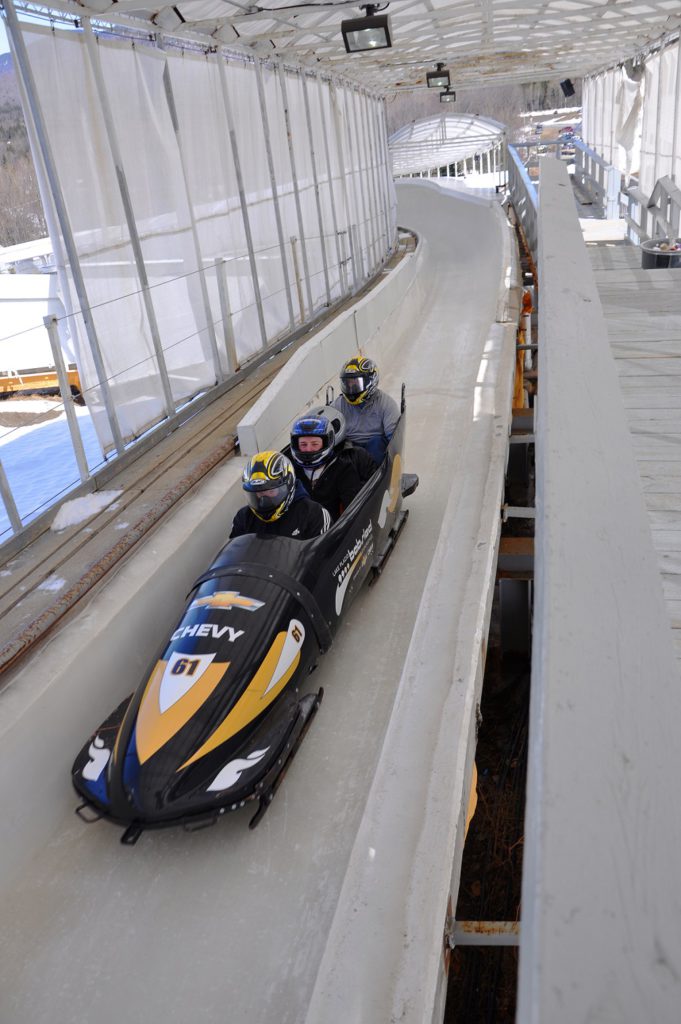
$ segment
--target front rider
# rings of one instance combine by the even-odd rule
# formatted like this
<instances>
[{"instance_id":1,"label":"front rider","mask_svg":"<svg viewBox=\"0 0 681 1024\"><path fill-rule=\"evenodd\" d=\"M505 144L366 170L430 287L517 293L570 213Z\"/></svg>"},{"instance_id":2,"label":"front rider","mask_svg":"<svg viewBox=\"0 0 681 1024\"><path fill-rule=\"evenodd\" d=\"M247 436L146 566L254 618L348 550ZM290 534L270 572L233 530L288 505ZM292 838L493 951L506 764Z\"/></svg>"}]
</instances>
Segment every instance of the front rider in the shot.
<instances>
[{"instance_id":1,"label":"front rider","mask_svg":"<svg viewBox=\"0 0 681 1024\"><path fill-rule=\"evenodd\" d=\"M333 402L333 406L342 412L346 420L346 436L348 440L365 448L378 464L383 460L390 440L395 432L400 416L399 408L395 400L378 388L379 378L378 368L373 360L360 356L356 356L344 363L340 373L340 386L342 394Z\"/></svg>"},{"instance_id":2,"label":"front rider","mask_svg":"<svg viewBox=\"0 0 681 1024\"><path fill-rule=\"evenodd\" d=\"M242 486L247 496L248 505L241 508L234 517L230 539L252 533L262 536L280 536L301 539L309 539L323 534L330 526L331 518L327 510L315 501L311 500L302 484L297 480L291 460L279 452L265 451L252 456L245 466L242 477Z\"/></svg>"},{"instance_id":3,"label":"front rider","mask_svg":"<svg viewBox=\"0 0 681 1024\"><path fill-rule=\"evenodd\" d=\"M291 429L291 454L298 480L302 482L310 496L324 506L335 521L362 488L362 480L350 455L337 448L334 428L327 417L310 415L296 420Z\"/></svg>"}]
</instances>

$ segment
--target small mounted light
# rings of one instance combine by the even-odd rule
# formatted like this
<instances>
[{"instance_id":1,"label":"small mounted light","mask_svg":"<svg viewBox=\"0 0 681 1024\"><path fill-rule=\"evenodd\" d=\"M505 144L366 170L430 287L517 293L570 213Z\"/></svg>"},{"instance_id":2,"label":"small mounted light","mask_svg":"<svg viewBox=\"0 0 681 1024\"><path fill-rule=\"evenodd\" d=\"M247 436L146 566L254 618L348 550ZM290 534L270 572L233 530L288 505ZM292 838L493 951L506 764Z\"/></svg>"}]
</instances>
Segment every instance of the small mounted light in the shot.
<instances>
[{"instance_id":1,"label":"small mounted light","mask_svg":"<svg viewBox=\"0 0 681 1024\"><path fill-rule=\"evenodd\" d=\"M437 70L433 72L428 72L426 76L427 88L449 89L450 81L450 74L448 70L444 70L444 63L436 63Z\"/></svg>"},{"instance_id":2,"label":"small mounted light","mask_svg":"<svg viewBox=\"0 0 681 1024\"><path fill-rule=\"evenodd\" d=\"M440 103L453 102L456 100L456 92L448 87L445 91L440 93Z\"/></svg>"},{"instance_id":3,"label":"small mounted light","mask_svg":"<svg viewBox=\"0 0 681 1024\"><path fill-rule=\"evenodd\" d=\"M349 53L392 47L388 15L374 13L380 8L372 4L364 4L359 7L366 10L366 16L359 18L341 21L341 29L346 50Z\"/></svg>"},{"instance_id":4,"label":"small mounted light","mask_svg":"<svg viewBox=\"0 0 681 1024\"><path fill-rule=\"evenodd\" d=\"M575 95L575 90L572 82L569 78L559 83L564 96L568 98Z\"/></svg>"}]
</instances>

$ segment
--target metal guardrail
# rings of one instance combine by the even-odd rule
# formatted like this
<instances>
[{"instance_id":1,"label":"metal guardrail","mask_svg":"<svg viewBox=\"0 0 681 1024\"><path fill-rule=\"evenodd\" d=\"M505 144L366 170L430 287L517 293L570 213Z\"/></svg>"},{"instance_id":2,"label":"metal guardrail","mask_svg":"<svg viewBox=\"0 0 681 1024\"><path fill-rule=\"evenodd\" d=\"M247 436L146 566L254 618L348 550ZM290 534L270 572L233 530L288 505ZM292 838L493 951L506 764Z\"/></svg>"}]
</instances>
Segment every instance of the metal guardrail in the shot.
<instances>
[{"instance_id":1,"label":"metal guardrail","mask_svg":"<svg viewBox=\"0 0 681 1024\"><path fill-rule=\"evenodd\" d=\"M658 180L649 198L637 187L628 189L620 195L622 215L627 224L627 237L636 244L654 237L678 237L681 229L681 189L666 175Z\"/></svg>"},{"instance_id":2,"label":"metal guardrail","mask_svg":"<svg viewBox=\"0 0 681 1024\"><path fill-rule=\"evenodd\" d=\"M615 219L619 217L619 198L622 174L620 170L607 162L579 138L574 138L575 154L575 177L580 185L588 192L601 208L606 218Z\"/></svg>"},{"instance_id":3,"label":"metal guardrail","mask_svg":"<svg viewBox=\"0 0 681 1024\"><path fill-rule=\"evenodd\" d=\"M526 241L535 259L537 254L537 231L538 209L539 202L537 189L529 174L525 165L518 152L516 147L509 145L507 151L508 187L515 211L524 233Z\"/></svg>"}]
</instances>

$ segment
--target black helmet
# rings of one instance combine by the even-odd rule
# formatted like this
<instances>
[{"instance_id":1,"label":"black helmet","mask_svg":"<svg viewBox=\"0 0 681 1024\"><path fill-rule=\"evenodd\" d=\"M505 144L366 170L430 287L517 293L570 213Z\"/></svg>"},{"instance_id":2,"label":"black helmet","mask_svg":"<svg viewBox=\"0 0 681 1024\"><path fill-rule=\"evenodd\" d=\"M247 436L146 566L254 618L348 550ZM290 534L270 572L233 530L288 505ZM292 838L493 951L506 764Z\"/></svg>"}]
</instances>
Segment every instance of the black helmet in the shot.
<instances>
[{"instance_id":1,"label":"black helmet","mask_svg":"<svg viewBox=\"0 0 681 1024\"><path fill-rule=\"evenodd\" d=\"M346 400L353 405L360 405L364 403L374 395L378 387L379 381L379 373L378 368L372 359L356 356L344 363L340 372L340 388Z\"/></svg>"},{"instance_id":2,"label":"black helmet","mask_svg":"<svg viewBox=\"0 0 681 1024\"><path fill-rule=\"evenodd\" d=\"M248 461L243 471L242 486L247 495L249 506L256 516L263 522L273 522L282 517L292 502L296 487L296 480L294 468L290 460L280 452L272 451L265 451L252 456Z\"/></svg>"},{"instance_id":3,"label":"black helmet","mask_svg":"<svg viewBox=\"0 0 681 1024\"><path fill-rule=\"evenodd\" d=\"M319 466L333 457L335 440L335 432L327 417L314 415L297 419L291 429L291 457L298 465L310 468ZM315 451L300 451L300 441L301 437L319 437L322 441L322 447Z\"/></svg>"}]
</instances>

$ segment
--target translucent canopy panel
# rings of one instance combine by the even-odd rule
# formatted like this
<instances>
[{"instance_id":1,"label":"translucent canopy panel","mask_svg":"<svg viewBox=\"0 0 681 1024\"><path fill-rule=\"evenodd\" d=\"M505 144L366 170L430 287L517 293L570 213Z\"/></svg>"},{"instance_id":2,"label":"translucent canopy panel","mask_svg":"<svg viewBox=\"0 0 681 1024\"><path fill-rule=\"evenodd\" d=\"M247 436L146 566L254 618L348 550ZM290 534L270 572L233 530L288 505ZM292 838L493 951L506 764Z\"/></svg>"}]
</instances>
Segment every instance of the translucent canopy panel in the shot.
<instances>
[{"instance_id":1,"label":"translucent canopy panel","mask_svg":"<svg viewBox=\"0 0 681 1024\"><path fill-rule=\"evenodd\" d=\"M361 17L361 9L346 0L324 0L324 4L291 0L260 0L247 4L240 0L85 0L80 5L66 0L51 0L42 9L89 11L119 24L130 18L149 29L238 47L255 47L260 56L278 57L335 70L383 93L425 84L425 74L442 61L451 73L452 87L562 79L587 75L633 55L678 26L679 0L392 0L389 6L392 48L346 54L341 31L341 21Z\"/></svg>"},{"instance_id":2,"label":"translucent canopy panel","mask_svg":"<svg viewBox=\"0 0 681 1024\"><path fill-rule=\"evenodd\" d=\"M420 119L400 129L390 137L389 144L395 176L418 172L458 162L490 149L504 137L504 126L492 120L468 114L452 114L446 113L438 116Z\"/></svg>"}]
</instances>

